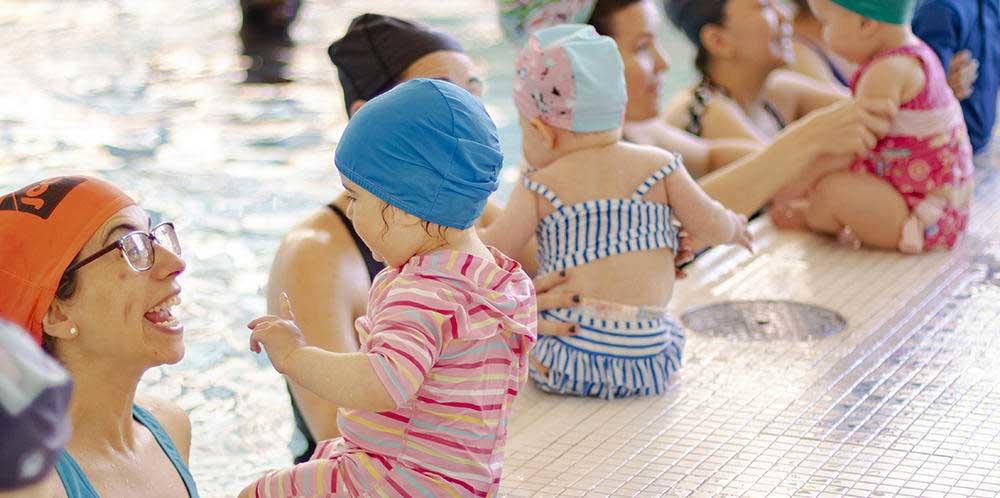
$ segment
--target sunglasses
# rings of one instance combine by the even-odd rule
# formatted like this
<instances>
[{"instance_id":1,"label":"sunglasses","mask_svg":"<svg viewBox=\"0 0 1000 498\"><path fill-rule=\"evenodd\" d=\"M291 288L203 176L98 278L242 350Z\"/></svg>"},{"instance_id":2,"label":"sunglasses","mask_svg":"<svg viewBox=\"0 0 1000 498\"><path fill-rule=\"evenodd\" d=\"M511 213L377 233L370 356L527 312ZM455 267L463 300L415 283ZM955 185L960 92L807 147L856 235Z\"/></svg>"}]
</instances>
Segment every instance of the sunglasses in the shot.
<instances>
[{"instance_id":1,"label":"sunglasses","mask_svg":"<svg viewBox=\"0 0 1000 498\"><path fill-rule=\"evenodd\" d=\"M124 236L90 256L67 268L64 274L66 276L106 254L115 250L119 249L132 271L141 272L149 270L154 265L155 259L154 242L177 256L181 256L181 248L173 224L169 222L164 222L154 227L148 232L135 231Z\"/></svg>"}]
</instances>

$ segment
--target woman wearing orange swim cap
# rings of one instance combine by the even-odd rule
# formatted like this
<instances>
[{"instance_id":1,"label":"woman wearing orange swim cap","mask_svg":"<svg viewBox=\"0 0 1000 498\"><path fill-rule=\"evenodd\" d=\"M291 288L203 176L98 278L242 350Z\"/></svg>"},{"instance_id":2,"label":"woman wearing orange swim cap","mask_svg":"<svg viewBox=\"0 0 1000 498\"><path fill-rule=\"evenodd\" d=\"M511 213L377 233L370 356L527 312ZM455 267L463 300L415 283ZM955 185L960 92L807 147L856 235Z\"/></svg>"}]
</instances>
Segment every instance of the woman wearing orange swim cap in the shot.
<instances>
[{"instance_id":1,"label":"woman wearing orange swim cap","mask_svg":"<svg viewBox=\"0 0 1000 498\"><path fill-rule=\"evenodd\" d=\"M69 408L73 429L72 437L55 465L66 497L123 496L195 497L199 495L186 465L190 444L190 423L186 414L172 403L135 394L140 380L147 369L180 361L184 353L183 328L169 310L179 302L177 277L186 269L172 224L151 225L149 216L119 189L95 177L53 177L0 197L0 316L22 327L69 371L76 385Z\"/></svg>"}]
</instances>

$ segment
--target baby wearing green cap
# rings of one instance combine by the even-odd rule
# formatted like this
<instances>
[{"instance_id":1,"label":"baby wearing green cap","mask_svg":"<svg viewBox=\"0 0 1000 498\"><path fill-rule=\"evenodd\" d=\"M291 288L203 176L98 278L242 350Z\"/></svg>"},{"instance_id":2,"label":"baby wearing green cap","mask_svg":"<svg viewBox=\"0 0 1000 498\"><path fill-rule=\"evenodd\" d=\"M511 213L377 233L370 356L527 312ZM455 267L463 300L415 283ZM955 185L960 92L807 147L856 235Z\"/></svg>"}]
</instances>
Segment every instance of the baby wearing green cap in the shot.
<instances>
[{"instance_id":1,"label":"baby wearing green cap","mask_svg":"<svg viewBox=\"0 0 1000 498\"><path fill-rule=\"evenodd\" d=\"M888 133L877 138L867 156L856 158L848 171L803 179L801 197L795 201L777 203L771 214L775 223L784 228L807 228L824 233L836 234L841 241L857 247L864 245L916 253L938 248L947 249L955 247L968 222L972 183L972 154L960 106L948 86L944 71L935 53L912 33L910 25L915 0L809 0L809 5L822 25L824 38L831 50L860 66L849 85L855 99L883 99L891 102L896 113Z\"/></svg>"}]
</instances>

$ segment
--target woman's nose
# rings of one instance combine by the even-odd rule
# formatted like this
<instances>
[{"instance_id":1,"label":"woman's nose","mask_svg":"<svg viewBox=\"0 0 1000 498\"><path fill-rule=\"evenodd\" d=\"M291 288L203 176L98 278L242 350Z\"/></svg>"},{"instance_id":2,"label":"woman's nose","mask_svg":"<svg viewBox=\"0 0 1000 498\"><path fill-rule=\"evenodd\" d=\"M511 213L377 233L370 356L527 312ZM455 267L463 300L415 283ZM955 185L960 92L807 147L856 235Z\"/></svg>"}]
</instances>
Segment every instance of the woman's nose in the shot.
<instances>
[{"instance_id":1,"label":"woman's nose","mask_svg":"<svg viewBox=\"0 0 1000 498\"><path fill-rule=\"evenodd\" d=\"M186 263L182 257L156 242L154 245L155 256L154 269L156 277L160 279L165 279L178 276L186 270Z\"/></svg>"}]
</instances>

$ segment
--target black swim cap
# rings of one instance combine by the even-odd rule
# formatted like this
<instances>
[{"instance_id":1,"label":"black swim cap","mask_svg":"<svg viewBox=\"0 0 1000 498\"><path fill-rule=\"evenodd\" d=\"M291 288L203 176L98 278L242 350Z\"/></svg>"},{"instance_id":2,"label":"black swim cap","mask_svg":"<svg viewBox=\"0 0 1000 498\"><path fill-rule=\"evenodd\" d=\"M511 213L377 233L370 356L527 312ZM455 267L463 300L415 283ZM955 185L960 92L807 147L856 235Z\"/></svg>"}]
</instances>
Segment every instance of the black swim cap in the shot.
<instances>
[{"instance_id":1,"label":"black swim cap","mask_svg":"<svg viewBox=\"0 0 1000 498\"><path fill-rule=\"evenodd\" d=\"M328 51L329 57L338 70L338 76L343 89L347 112L356 100L369 100L389 90L398 83L396 78L419 58L436 51L446 51L465 52L458 41L446 33L423 25L388 16L367 13L353 19L345 35L330 45Z\"/></svg>"}]
</instances>

